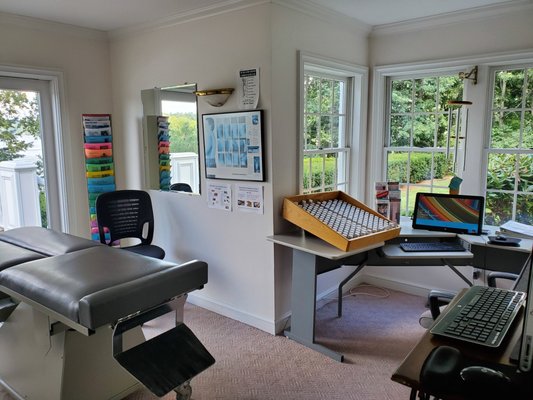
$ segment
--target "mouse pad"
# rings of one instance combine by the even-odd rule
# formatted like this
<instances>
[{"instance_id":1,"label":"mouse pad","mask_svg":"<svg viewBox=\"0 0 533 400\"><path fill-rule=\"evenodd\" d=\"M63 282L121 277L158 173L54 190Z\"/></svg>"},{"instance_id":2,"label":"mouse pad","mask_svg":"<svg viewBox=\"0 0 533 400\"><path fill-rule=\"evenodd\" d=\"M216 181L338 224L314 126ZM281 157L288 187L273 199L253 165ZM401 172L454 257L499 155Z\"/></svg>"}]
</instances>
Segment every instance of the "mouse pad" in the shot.
<instances>
[{"instance_id":1,"label":"mouse pad","mask_svg":"<svg viewBox=\"0 0 533 400\"><path fill-rule=\"evenodd\" d=\"M518 246L522 239L509 237L501 238L497 237L499 236L488 236L489 241L488 243L497 245L508 246Z\"/></svg>"}]
</instances>

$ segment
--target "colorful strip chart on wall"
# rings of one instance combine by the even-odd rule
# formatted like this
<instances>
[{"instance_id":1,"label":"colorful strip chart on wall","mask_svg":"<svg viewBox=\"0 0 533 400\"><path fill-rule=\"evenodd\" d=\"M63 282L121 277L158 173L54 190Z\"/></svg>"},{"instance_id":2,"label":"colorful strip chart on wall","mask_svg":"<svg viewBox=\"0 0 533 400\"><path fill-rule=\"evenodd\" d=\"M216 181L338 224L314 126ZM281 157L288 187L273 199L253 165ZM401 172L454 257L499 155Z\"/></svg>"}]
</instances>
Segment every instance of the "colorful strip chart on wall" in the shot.
<instances>
[{"instance_id":1,"label":"colorful strip chart on wall","mask_svg":"<svg viewBox=\"0 0 533 400\"><path fill-rule=\"evenodd\" d=\"M111 114L83 114L82 118L87 185L88 189L89 208L91 228L91 238L96 241L100 241L96 213L96 200L99 194L116 190L113 159L111 118ZM106 231L106 240L109 241L109 235Z\"/></svg>"},{"instance_id":2,"label":"colorful strip chart on wall","mask_svg":"<svg viewBox=\"0 0 533 400\"><path fill-rule=\"evenodd\" d=\"M158 144L159 162L159 169L160 189L164 191L168 191L170 186L171 178L170 151L169 126L168 117L162 116L158 116L157 119Z\"/></svg>"}]
</instances>

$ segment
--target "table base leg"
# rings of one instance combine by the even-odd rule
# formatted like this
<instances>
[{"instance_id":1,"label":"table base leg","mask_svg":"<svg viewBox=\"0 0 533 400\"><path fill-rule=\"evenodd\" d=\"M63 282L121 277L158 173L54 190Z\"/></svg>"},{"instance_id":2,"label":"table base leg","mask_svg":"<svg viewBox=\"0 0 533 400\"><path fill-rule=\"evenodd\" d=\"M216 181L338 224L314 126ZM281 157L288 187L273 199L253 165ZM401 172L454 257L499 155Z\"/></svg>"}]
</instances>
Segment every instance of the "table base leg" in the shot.
<instances>
[{"instance_id":1,"label":"table base leg","mask_svg":"<svg viewBox=\"0 0 533 400\"><path fill-rule=\"evenodd\" d=\"M288 338L293 340L311 349L321 353L339 362L343 362L344 356L339 353L329 349L326 347L317 343L308 341L297 336L291 334L290 330L284 331L284 335Z\"/></svg>"}]
</instances>

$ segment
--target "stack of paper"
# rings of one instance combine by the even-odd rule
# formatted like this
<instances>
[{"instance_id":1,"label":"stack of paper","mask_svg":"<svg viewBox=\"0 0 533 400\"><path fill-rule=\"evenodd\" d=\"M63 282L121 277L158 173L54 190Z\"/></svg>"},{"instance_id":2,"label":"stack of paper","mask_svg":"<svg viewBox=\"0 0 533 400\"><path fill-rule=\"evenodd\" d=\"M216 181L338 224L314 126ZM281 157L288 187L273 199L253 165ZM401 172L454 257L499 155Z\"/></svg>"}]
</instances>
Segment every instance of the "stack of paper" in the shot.
<instances>
[{"instance_id":1,"label":"stack of paper","mask_svg":"<svg viewBox=\"0 0 533 400\"><path fill-rule=\"evenodd\" d=\"M507 222L500 226L500 232L507 235L522 238L533 239L533 226L517 222L512 220Z\"/></svg>"}]
</instances>

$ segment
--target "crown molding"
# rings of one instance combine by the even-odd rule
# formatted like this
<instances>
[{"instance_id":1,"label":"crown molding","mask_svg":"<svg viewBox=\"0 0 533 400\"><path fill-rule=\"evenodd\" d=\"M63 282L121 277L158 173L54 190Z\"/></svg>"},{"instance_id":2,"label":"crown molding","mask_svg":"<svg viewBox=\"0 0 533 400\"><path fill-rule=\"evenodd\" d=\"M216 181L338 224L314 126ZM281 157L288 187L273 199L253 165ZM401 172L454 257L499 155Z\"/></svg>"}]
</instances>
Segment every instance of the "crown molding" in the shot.
<instances>
[{"instance_id":1,"label":"crown molding","mask_svg":"<svg viewBox=\"0 0 533 400\"><path fill-rule=\"evenodd\" d=\"M346 16L346 15L324 7L308 0L271 0L272 3L286 7L336 25L341 25L346 28L357 33L363 34L367 37L371 32L372 26L362 21L355 18Z\"/></svg>"},{"instance_id":2,"label":"crown molding","mask_svg":"<svg viewBox=\"0 0 533 400\"><path fill-rule=\"evenodd\" d=\"M132 34L153 31L214 16L217 15L258 5L272 2L269 0L228 0L213 5L195 9L187 12L176 14L147 23L136 25L131 27L121 28L107 32L110 39L115 39Z\"/></svg>"},{"instance_id":3,"label":"crown molding","mask_svg":"<svg viewBox=\"0 0 533 400\"><path fill-rule=\"evenodd\" d=\"M87 28L51 21L14 14L0 12L0 25L14 25L26 29L36 30L55 33L73 35L75 36L97 40L107 40L107 33L104 31Z\"/></svg>"},{"instance_id":4,"label":"crown molding","mask_svg":"<svg viewBox=\"0 0 533 400\"><path fill-rule=\"evenodd\" d=\"M490 18L512 13L516 13L533 10L533 0L512 0L502 4L498 4L473 8L469 10L465 10L446 13L435 16L419 18L401 22L373 26L370 36L379 36L390 35L399 33L416 31L464 22Z\"/></svg>"},{"instance_id":5,"label":"crown molding","mask_svg":"<svg viewBox=\"0 0 533 400\"><path fill-rule=\"evenodd\" d=\"M192 10L188 12L176 14L151 22L130 27L109 31L108 34L110 38L115 39L132 34L167 28L176 25L194 21L233 11L263 4L273 4L286 7L308 15L337 25L341 24L343 27L368 36L371 31L372 26L361 21L330 10L307 0L228 0L217 4Z\"/></svg>"}]
</instances>

